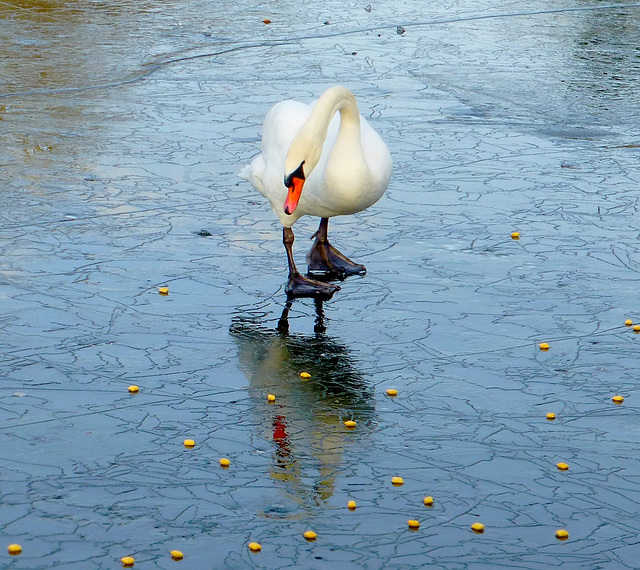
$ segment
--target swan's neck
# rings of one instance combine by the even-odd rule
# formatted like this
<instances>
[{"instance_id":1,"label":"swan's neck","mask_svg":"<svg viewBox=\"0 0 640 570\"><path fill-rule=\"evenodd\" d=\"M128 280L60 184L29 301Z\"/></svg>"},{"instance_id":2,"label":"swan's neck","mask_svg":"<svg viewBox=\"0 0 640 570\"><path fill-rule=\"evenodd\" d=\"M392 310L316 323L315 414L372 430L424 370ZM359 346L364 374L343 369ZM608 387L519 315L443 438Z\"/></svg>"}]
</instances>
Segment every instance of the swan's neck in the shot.
<instances>
[{"instance_id":1,"label":"swan's neck","mask_svg":"<svg viewBox=\"0 0 640 570\"><path fill-rule=\"evenodd\" d=\"M326 138L328 127L332 119L336 112L340 112L340 132L347 132L351 131L359 136L360 130L360 116L355 97L348 89L340 86L336 86L326 91L318 100L312 111L309 121L315 122L314 128L322 132L322 141Z\"/></svg>"},{"instance_id":2,"label":"swan's neck","mask_svg":"<svg viewBox=\"0 0 640 570\"><path fill-rule=\"evenodd\" d=\"M336 143L339 148L343 143L352 149L361 148L360 133L360 117L358 107L354 95L346 88L338 86L329 89L317 100L309 116L292 141L287 157L286 166L287 173L292 172L301 165L301 161L305 161L304 170L307 177L319 161L322 151L322 147L327 136L329 125L336 112L340 112L340 128Z\"/></svg>"}]
</instances>

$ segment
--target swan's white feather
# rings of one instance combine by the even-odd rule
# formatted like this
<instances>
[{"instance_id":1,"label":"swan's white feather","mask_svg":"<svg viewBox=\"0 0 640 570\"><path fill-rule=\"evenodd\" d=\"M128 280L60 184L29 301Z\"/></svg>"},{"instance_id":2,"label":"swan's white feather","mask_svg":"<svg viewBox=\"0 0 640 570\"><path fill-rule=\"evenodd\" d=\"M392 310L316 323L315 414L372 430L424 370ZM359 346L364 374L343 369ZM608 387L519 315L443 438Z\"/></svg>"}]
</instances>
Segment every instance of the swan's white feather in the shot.
<instances>
[{"instance_id":1,"label":"swan's white feather","mask_svg":"<svg viewBox=\"0 0 640 570\"><path fill-rule=\"evenodd\" d=\"M309 105L291 100L276 103L265 116L262 134L262 152L240 171L239 175L250 182L270 202L272 209L285 227L290 227L303 215L326 217L350 214L366 209L382 196L390 179L392 164L388 149L380 137L364 118L360 115L360 134L352 140L344 137L338 151L332 155L340 129L341 116L337 111L330 120L320 159L306 179L300 200L295 211L290 215L284 214L283 205L287 195L287 189L284 184L286 158L294 138L311 113L318 100Z\"/></svg>"}]
</instances>

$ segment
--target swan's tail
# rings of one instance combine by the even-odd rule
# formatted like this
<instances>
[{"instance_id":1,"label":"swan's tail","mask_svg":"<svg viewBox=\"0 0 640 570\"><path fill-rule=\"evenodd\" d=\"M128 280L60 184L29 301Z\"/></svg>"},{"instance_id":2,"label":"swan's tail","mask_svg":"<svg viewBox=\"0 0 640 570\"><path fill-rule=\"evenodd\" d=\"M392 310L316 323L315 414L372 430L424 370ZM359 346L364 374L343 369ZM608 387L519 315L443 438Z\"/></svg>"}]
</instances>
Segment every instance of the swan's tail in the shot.
<instances>
[{"instance_id":1,"label":"swan's tail","mask_svg":"<svg viewBox=\"0 0 640 570\"><path fill-rule=\"evenodd\" d=\"M243 179L249 181L250 181L251 175L251 164L247 164L239 171L238 176Z\"/></svg>"},{"instance_id":2,"label":"swan's tail","mask_svg":"<svg viewBox=\"0 0 640 570\"><path fill-rule=\"evenodd\" d=\"M246 165L239 171L238 176L243 179L248 181L255 188L261 193L263 193L263 187L262 174L264 170L264 160L261 153L253 159L251 163Z\"/></svg>"}]
</instances>

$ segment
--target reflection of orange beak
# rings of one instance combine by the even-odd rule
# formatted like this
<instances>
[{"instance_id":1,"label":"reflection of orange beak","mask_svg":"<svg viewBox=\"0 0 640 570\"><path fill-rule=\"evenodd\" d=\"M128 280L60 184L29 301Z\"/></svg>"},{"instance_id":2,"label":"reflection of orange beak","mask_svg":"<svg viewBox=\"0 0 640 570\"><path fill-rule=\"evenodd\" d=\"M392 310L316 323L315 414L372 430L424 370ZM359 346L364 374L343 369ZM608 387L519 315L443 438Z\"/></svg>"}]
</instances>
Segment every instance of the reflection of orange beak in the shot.
<instances>
[{"instance_id":1,"label":"reflection of orange beak","mask_svg":"<svg viewBox=\"0 0 640 570\"><path fill-rule=\"evenodd\" d=\"M295 210L298 204L301 194L305 179L293 176L291 178L291 186L289 186L286 200L284 204L284 211L287 215L291 215Z\"/></svg>"}]
</instances>

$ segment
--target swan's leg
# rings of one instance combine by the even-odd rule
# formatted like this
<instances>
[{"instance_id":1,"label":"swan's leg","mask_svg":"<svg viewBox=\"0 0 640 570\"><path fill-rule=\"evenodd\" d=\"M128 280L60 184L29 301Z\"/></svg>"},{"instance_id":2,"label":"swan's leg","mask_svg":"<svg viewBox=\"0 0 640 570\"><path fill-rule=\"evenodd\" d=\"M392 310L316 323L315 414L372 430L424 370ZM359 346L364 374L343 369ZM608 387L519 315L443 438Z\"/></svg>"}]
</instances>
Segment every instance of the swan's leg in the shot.
<instances>
[{"instance_id":1,"label":"swan's leg","mask_svg":"<svg viewBox=\"0 0 640 570\"><path fill-rule=\"evenodd\" d=\"M318 230L315 235L315 240L313 245L307 256L308 269L309 273L327 273L336 274L342 276L347 276L366 273L366 269L364 265L358 264L348 258L330 244L327 238L328 228L328 218L322 218Z\"/></svg>"},{"instance_id":2,"label":"swan's leg","mask_svg":"<svg viewBox=\"0 0 640 570\"><path fill-rule=\"evenodd\" d=\"M319 297L328 298L341 288L339 286L310 279L300 274L296 267L293 256L292 249L294 241L294 235L291 228L283 227L283 243L287 252L289 271L288 283L285 290L288 296L293 298L300 297Z\"/></svg>"}]
</instances>

